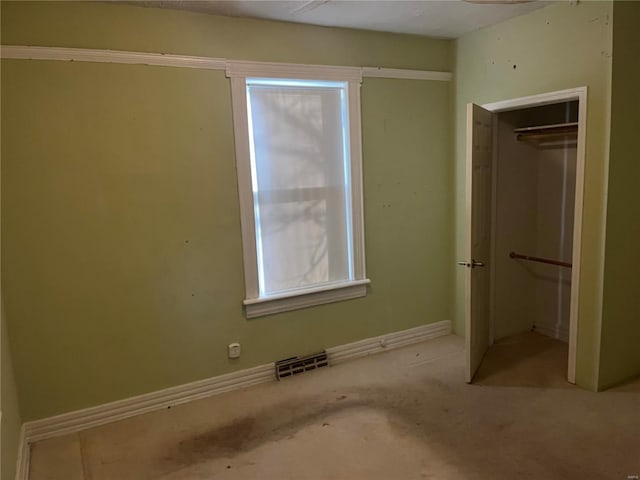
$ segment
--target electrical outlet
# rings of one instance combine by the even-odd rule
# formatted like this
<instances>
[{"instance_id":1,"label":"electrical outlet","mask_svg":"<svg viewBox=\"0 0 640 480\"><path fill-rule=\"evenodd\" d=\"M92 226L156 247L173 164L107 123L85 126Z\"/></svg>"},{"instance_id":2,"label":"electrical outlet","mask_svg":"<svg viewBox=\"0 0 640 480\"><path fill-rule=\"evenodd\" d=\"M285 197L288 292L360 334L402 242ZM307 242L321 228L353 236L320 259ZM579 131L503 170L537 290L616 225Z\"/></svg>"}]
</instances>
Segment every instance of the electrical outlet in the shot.
<instances>
[{"instance_id":1,"label":"electrical outlet","mask_svg":"<svg viewBox=\"0 0 640 480\"><path fill-rule=\"evenodd\" d=\"M232 343L228 345L228 357L232 359L239 358L241 353L241 347L239 343Z\"/></svg>"}]
</instances>

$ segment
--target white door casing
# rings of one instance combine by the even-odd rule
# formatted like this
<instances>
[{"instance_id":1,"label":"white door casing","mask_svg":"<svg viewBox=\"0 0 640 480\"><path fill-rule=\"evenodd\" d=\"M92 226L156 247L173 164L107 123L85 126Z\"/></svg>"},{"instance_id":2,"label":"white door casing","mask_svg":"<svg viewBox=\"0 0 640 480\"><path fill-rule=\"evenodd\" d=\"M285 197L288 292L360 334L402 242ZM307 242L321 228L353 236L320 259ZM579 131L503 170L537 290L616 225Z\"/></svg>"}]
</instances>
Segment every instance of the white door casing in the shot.
<instances>
[{"instance_id":1,"label":"white door casing","mask_svg":"<svg viewBox=\"0 0 640 480\"><path fill-rule=\"evenodd\" d=\"M570 383L576 383L577 343L579 321L580 276L582 255L582 234L586 152L587 98L588 90L586 86L499 101L482 105L487 110L495 114L507 111L572 101L578 101L578 125L577 154L573 236L571 287L571 298L568 364L567 378Z\"/></svg>"},{"instance_id":2,"label":"white door casing","mask_svg":"<svg viewBox=\"0 0 640 480\"><path fill-rule=\"evenodd\" d=\"M470 102L467 107L467 142L466 187L467 236L465 261L459 263L465 266L466 283L465 322L466 334L465 339L466 354L465 377L466 382L471 382L490 343L491 326L490 309L490 283L488 263L490 259L491 237L491 205L493 149L493 113Z\"/></svg>"}]
</instances>

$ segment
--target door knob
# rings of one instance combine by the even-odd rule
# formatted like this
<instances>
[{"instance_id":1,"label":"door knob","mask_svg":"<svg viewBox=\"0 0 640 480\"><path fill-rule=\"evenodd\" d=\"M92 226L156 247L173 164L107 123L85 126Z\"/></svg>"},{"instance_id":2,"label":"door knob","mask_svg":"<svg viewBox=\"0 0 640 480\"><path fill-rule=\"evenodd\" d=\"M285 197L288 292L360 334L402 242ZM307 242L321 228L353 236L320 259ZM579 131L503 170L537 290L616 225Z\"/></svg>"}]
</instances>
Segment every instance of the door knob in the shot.
<instances>
[{"instance_id":1,"label":"door knob","mask_svg":"<svg viewBox=\"0 0 640 480\"><path fill-rule=\"evenodd\" d=\"M458 261L457 263L458 265L468 267L468 268L483 267L485 266L485 263L477 261L472 259L472 261L470 262L462 261Z\"/></svg>"}]
</instances>

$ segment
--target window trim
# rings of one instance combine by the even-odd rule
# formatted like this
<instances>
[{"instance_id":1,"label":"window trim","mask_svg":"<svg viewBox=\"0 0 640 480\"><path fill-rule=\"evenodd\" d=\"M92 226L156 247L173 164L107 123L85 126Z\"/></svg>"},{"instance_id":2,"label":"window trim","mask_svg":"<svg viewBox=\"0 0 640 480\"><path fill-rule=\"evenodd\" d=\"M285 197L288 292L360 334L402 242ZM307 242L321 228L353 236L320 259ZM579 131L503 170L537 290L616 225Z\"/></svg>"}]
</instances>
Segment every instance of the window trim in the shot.
<instances>
[{"instance_id":1,"label":"window trim","mask_svg":"<svg viewBox=\"0 0 640 480\"><path fill-rule=\"evenodd\" d=\"M366 276L364 240L364 226L360 102L360 90L362 75L361 68L252 62L227 62L226 76L230 78L240 210L245 290L245 305L247 319L316 305L365 296L367 287L370 281ZM261 298L259 292L253 196L252 192L246 86L246 77L296 79L347 82L347 105L349 113L351 188L351 213L353 244L353 280L321 284L309 288L292 290Z\"/></svg>"}]
</instances>

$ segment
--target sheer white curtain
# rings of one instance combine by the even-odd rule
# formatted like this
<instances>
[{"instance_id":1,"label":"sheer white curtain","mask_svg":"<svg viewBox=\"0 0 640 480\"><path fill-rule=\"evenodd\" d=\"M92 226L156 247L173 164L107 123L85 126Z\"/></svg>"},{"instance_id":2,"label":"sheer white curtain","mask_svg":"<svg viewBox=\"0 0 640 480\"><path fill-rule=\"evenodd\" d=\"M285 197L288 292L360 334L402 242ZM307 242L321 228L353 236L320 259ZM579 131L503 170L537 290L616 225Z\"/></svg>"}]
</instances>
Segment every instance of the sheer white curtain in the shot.
<instances>
[{"instance_id":1,"label":"sheer white curtain","mask_svg":"<svg viewBox=\"0 0 640 480\"><path fill-rule=\"evenodd\" d=\"M353 279L353 271L350 208L350 182L346 83L339 82L275 81L271 80L247 79L247 96L253 191L260 295L268 295L286 291Z\"/></svg>"}]
</instances>

